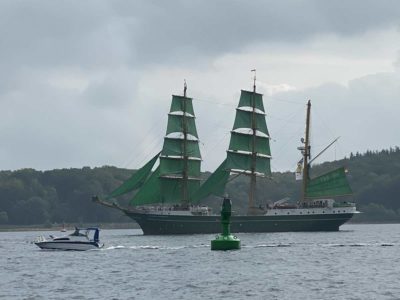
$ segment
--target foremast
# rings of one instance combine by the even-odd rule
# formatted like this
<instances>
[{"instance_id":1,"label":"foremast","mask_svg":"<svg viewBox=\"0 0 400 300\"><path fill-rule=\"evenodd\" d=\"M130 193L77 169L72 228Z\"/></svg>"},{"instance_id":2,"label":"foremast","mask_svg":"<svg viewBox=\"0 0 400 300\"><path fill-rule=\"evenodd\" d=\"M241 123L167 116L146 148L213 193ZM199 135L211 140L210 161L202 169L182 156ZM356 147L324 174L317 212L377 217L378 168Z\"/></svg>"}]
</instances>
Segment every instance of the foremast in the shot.
<instances>
[{"instance_id":1,"label":"foremast","mask_svg":"<svg viewBox=\"0 0 400 300\"><path fill-rule=\"evenodd\" d=\"M201 157L198 142L198 136L195 124L195 117L192 102L192 98L187 97L187 86L185 81L184 85L183 96L173 95L170 111L168 115L168 123L163 149L160 156L160 173L159 178L161 186L160 194L162 203L179 203L181 208L188 209L192 193L197 190L200 184L200 171Z\"/></svg>"},{"instance_id":2,"label":"foremast","mask_svg":"<svg viewBox=\"0 0 400 300\"><path fill-rule=\"evenodd\" d=\"M183 96L179 95L173 95L170 108L168 115L168 122L162 150L119 187L112 192L106 199L111 199L125 194L134 190L138 190L128 204L133 207L154 204L160 205L169 204L179 204L180 208L188 209L193 197L193 193L198 190L200 183L200 172L201 156L199 146L199 141L195 121L195 116L193 108L192 99L186 96L187 87L185 81ZM97 197L96 201L101 202L105 205L124 209L116 205L103 201ZM152 169L159 158L159 166L152 172Z\"/></svg>"}]
</instances>

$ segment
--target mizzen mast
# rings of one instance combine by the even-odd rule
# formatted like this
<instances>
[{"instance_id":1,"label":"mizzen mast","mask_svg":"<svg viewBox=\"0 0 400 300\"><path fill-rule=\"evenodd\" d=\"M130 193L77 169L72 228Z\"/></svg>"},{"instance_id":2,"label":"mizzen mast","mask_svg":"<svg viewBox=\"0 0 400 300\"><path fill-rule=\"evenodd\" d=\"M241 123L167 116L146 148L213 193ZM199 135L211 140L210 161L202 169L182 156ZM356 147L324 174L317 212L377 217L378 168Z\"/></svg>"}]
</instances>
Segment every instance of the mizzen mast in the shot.
<instances>
[{"instance_id":1,"label":"mizzen mast","mask_svg":"<svg viewBox=\"0 0 400 300\"><path fill-rule=\"evenodd\" d=\"M311 105L311 101L309 100L307 104L306 122L305 137L304 144L304 148L302 152L303 156L303 168L302 189L302 199L301 197L303 204L306 200L306 190L309 178L309 165L308 161L311 157L311 151L309 135L310 129L310 117Z\"/></svg>"}]
</instances>

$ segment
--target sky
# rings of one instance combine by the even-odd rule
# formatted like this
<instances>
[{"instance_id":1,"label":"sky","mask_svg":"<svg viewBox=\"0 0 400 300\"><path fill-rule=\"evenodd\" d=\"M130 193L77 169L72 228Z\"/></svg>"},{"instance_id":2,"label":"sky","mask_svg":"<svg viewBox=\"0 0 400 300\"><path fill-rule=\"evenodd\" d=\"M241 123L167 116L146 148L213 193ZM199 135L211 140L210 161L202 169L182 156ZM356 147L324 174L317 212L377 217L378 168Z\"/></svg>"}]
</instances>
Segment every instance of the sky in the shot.
<instances>
[{"instance_id":1,"label":"sky","mask_svg":"<svg viewBox=\"0 0 400 300\"><path fill-rule=\"evenodd\" d=\"M309 98L312 103L312 156L316 154L338 136L340 140L318 159L316 163L340 159L353 153L399 146L400 86L400 0L359 0L337 1L318 0L244 1L227 0L207 1L196 0L180 1L103 1L44 1L1 0L0 6L0 169L34 168L41 170L89 166L94 167L109 165L126 168L138 168L161 150L167 123L167 118L172 94L182 95L184 79L188 86L188 96L192 96L201 146L203 171L213 171L225 157L241 89L252 89L253 69L257 70L257 91L264 94L267 123L271 137L272 171L293 171L300 156L297 149L304 134L306 103Z\"/></svg>"}]
</instances>

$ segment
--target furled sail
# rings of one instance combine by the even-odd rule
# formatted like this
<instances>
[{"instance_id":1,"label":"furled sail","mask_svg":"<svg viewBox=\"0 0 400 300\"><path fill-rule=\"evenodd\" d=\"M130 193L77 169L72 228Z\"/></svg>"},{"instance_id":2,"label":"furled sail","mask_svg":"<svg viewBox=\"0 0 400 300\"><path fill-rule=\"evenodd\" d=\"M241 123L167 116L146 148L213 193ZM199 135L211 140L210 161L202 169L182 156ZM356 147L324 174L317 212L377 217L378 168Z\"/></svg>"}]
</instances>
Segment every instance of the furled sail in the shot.
<instances>
[{"instance_id":1,"label":"furled sail","mask_svg":"<svg viewBox=\"0 0 400 300\"><path fill-rule=\"evenodd\" d=\"M109 194L106 198L107 199L114 198L122 195L132 191L141 187L145 182L147 178L148 178L151 171L160 154L159 152L157 155L156 155L148 162L141 168L135 172L132 176L121 185Z\"/></svg>"},{"instance_id":2,"label":"furled sail","mask_svg":"<svg viewBox=\"0 0 400 300\"><path fill-rule=\"evenodd\" d=\"M231 139L227 153L226 168L232 172L237 173L245 173L257 176L267 176L271 174L270 163L271 155L269 142L270 138L265 118L265 113L262 95L255 92L246 91L242 90L233 128L231 132Z\"/></svg>"},{"instance_id":3,"label":"furled sail","mask_svg":"<svg viewBox=\"0 0 400 300\"><path fill-rule=\"evenodd\" d=\"M306 198L313 198L330 197L350 195L353 193L346 177L345 169L343 167L338 169L337 169L330 172L317 177L308 181L305 194Z\"/></svg>"}]
</instances>

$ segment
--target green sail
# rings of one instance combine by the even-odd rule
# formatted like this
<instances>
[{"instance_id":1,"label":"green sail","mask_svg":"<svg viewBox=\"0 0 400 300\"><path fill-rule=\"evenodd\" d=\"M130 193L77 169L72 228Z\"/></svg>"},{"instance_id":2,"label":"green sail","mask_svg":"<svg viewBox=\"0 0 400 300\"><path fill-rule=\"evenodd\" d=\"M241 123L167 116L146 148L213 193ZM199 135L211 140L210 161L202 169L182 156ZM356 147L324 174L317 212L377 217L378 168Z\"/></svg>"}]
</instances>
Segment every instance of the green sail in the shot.
<instances>
[{"instance_id":1,"label":"green sail","mask_svg":"<svg viewBox=\"0 0 400 300\"><path fill-rule=\"evenodd\" d=\"M236 115L234 123L233 130L241 128L249 129L249 131L252 127L253 112L251 111L247 111L239 109L236 110ZM265 114L255 113L254 114L255 129L267 135L269 135L265 118Z\"/></svg>"},{"instance_id":2,"label":"green sail","mask_svg":"<svg viewBox=\"0 0 400 300\"><path fill-rule=\"evenodd\" d=\"M147 181L130 202L129 204L133 206L149 204L162 203L179 203L182 198L182 178L178 178L160 177L160 165L152 174ZM200 180L193 180L189 179L187 185L189 197L189 201L191 200L190 195L195 191L199 189L200 184Z\"/></svg>"},{"instance_id":3,"label":"green sail","mask_svg":"<svg viewBox=\"0 0 400 300\"><path fill-rule=\"evenodd\" d=\"M150 173L155 163L158 158L160 153L159 153L155 156L141 168L135 172L132 176L121 185L109 194L106 198L107 199L113 198L122 195L139 188L143 185Z\"/></svg>"},{"instance_id":4,"label":"green sail","mask_svg":"<svg viewBox=\"0 0 400 300\"><path fill-rule=\"evenodd\" d=\"M161 196L160 185L159 181L160 167L158 167L151 175L144 185L142 187L136 194L130 202L129 205L133 206L140 205L156 203L160 203L161 201Z\"/></svg>"},{"instance_id":5,"label":"green sail","mask_svg":"<svg viewBox=\"0 0 400 300\"><path fill-rule=\"evenodd\" d=\"M182 115L170 114L168 116L167 135L173 133L182 133L184 132L183 123L183 119L184 117ZM187 124L187 133L197 138L198 138L198 136L196 127L195 123L195 119L196 118L187 116L185 117Z\"/></svg>"},{"instance_id":6,"label":"green sail","mask_svg":"<svg viewBox=\"0 0 400 300\"><path fill-rule=\"evenodd\" d=\"M253 102L255 108L260 110L263 112L265 112L263 102L262 94L259 94L254 92L242 90L239 102L239 107L253 107Z\"/></svg>"},{"instance_id":7,"label":"green sail","mask_svg":"<svg viewBox=\"0 0 400 300\"><path fill-rule=\"evenodd\" d=\"M183 181L180 177L180 179L164 177L160 178L161 199L161 203L179 203L183 196ZM189 179L187 182L188 199L191 203L191 199L190 195L199 188L200 184L200 180L193 180Z\"/></svg>"},{"instance_id":8,"label":"green sail","mask_svg":"<svg viewBox=\"0 0 400 300\"><path fill-rule=\"evenodd\" d=\"M199 188L200 182L200 174L201 156L198 141L198 136L195 124L194 112L191 98L173 95L172 99L166 134L162 151L160 157L160 165L143 186L137 193L130 203L132 205L140 205L156 203L181 203L185 196L190 203L190 195ZM184 196L184 189L186 192Z\"/></svg>"},{"instance_id":9,"label":"green sail","mask_svg":"<svg viewBox=\"0 0 400 300\"><path fill-rule=\"evenodd\" d=\"M310 180L307 185L306 192L306 198L310 198L333 197L338 196L351 195L352 191L350 186L347 180L344 167L343 167L320 176Z\"/></svg>"},{"instance_id":10,"label":"green sail","mask_svg":"<svg viewBox=\"0 0 400 300\"><path fill-rule=\"evenodd\" d=\"M182 178L184 167L184 159L179 159L160 156L160 177L167 177ZM200 170L201 160L195 159L197 160L187 159L187 172L189 177L200 178Z\"/></svg>"},{"instance_id":11,"label":"green sail","mask_svg":"<svg viewBox=\"0 0 400 300\"><path fill-rule=\"evenodd\" d=\"M192 103L192 98L190 98L182 96L173 95L172 101L171 104L170 112L175 112L182 111L183 113L185 106L186 108L186 112L194 116L193 104Z\"/></svg>"},{"instance_id":12,"label":"green sail","mask_svg":"<svg viewBox=\"0 0 400 300\"><path fill-rule=\"evenodd\" d=\"M253 165L253 158L251 154L252 153L248 154L228 151L227 153L226 168L231 171L239 173L244 172L242 173L247 173L251 172ZM256 156L254 165L255 167L254 172L263 174L265 176L271 175L270 161L269 157L260 156Z\"/></svg>"},{"instance_id":13,"label":"green sail","mask_svg":"<svg viewBox=\"0 0 400 300\"><path fill-rule=\"evenodd\" d=\"M192 200L193 202L197 202L201 200L212 194L218 196L223 196L225 189L226 183L228 182L230 173L226 168L226 158L221 164L208 178L194 194L193 193Z\"/></svg>"},{"instance_id":14,"label":"green sail","mask_svg":"<svg viewBox=\"0 0 400 300\"><path fill-rule=\"evenodd\" d=\"M182 156L183 153L184 141L183 139L170 138L166 137L164 141L164 143L162 153L163 156ZM190 157L201 158L199 146L197 140L186 140L186 154Z\"/></svg>"},{"instance_id":15,"label":"green sail","mask_svg":"<svg viewBox=\"0 0 400 300\"><path fill-rule=\"evenodd\" d=\"M271 154L269 142L269 137L257 136L235 132L231 132L231 138L229 146L229 150L239 151L238 150L244 151L251 152L253 151L253 140L254 138L254 152L270 156Z\"/></svg>"},{"instance_id":16,"label":"green sail","mask_svg":"<svg viewBox=\"0 0 400 300\"><path fill-rule=\"evenodd\" d=\"M236 115L231 136L229 147L227 152L226 169L238 173L245 173L254 176L268 176L271 174L270 163L271 153L269 141L269 134L265 117L262 95L257 93L242 90L238 108L236 110Z\"/></svg>"}]
</instances>

